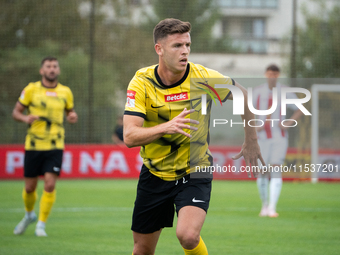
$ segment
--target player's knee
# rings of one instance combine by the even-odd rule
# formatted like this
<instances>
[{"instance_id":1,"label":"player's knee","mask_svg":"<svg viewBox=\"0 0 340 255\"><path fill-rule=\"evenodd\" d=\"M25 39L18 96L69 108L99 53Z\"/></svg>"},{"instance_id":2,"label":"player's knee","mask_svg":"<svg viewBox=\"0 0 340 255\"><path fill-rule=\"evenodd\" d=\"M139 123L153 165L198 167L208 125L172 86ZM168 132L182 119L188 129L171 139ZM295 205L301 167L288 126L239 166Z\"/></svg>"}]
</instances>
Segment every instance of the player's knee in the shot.
<instances>
[{"instance_id":1,"label":"player's knee","mask_svg":"<svg viewBox=\"0 0 340 255\"><path fill-rule=\"evenodd\" d=\"M46 182L44 186L44 190L47 192L53 192L55 188L55 183L53 182Z\"/></svg>"},{"instance_id":2,"label":"player's knee","mask_svg":"<svg viewBox=\"0 0 340 255\"><path fill-rule=\"evenodd\" d=\"M33 186L30 185L29 186L25 186L25 190L27 194L31 193L35 191L35 186L31 185Z\"/></svg>"},{"instance_id":3,"label":"player's knee","mask_svg":"<svg viewBox=\"0 0 340 255\"><path fill-rule=\"evenodd\" d=\"M195 231L191 231L186 230L182 231L177 231L177 237L181 244L183 248L188 249L194 249L198 244L200 240L200 234Z\"/></svg>"},{"instance_id":4,"label":"player's knee","mask_svg":"<svg viewBox=\"0 0 340 255\"><path fill-rule=\"evenodd\" d=\"M152 249L152 248L145 245L136 245L135 243L133 251L133 255L153 255L154 253L154 249Z\"/></svg>"}]
</instances>

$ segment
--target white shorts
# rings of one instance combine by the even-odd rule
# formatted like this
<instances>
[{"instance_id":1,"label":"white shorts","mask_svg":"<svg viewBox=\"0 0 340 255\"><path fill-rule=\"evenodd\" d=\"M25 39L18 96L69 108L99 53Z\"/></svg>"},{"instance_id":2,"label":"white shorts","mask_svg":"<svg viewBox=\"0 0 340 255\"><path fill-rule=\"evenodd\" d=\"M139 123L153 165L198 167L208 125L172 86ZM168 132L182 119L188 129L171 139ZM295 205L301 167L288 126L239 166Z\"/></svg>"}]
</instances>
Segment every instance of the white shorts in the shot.
<instances>
[{"instance_id":1,"label":"white shorts","mask_svg":"<svg viewBox=\"0 0 340 255\"><path fill-rule=\"evenodd\" d=\"M262 156L266 164L277 165L282 165L284 162L286 156L288 145L288 139L284 137L280 138L270 139L260 139L259 138L258 143L260 147Z\"/></svg>"}]
</instances>

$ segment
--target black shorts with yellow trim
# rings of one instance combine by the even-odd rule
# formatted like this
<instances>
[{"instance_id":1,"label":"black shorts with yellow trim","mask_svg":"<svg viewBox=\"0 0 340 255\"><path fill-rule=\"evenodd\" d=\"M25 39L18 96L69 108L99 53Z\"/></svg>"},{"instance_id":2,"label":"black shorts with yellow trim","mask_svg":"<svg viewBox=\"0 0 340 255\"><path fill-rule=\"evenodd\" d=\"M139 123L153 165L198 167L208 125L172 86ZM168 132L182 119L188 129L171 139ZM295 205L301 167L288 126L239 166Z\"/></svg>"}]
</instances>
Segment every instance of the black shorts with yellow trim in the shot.
<instances>
[{"instance_id":1,"label":"black shorts with yellow trim","mask_svg":"<svg viewBox=\"0 0 340 255\"><path fill-rule=\"evenodd\" d=\"M35 177L43 175L47 172L54 173L59 176L61 171L62 162L63 154L63 150L48 150L44 151L27 150L25 151L24 168L24 177Z\"/></svg>"},{"instance_id":2,"label":"black shorts with yellow trim","mask_svg":"<svg viewBox=\"0 0 340 255\"><path fill-rule=\"evenodd\" d=\"M165 227L172 227L173 223L175 208L177 213L178 213L180 209L186 206L195 206L200 208L207 212L209 206L211 191L211 184L212 178L193 178L192 176L188 175L176 181L165 181L153 175L145 165L143 165L141 171L137 188L137 194L132 219L132 225L131 230L138 233L142 233L146 234L155 232Z\"/></svg>"}]
</instances>

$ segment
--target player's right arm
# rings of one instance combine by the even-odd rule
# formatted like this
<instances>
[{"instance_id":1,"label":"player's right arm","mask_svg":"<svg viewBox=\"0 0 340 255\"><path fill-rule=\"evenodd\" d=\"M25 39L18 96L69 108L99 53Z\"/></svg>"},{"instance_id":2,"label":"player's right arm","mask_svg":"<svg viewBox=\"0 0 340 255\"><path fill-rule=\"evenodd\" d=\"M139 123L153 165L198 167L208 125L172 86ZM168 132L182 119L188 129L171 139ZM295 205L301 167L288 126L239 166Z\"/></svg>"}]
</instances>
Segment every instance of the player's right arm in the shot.
<instances>
[{"instance_id":1,"label":"player's right arm","mask_svg":"<svg viewBox=\"0 0 340 255\"><path fill-rule=\"evenodd\" d=\"M29 114L27 115L24 114L24 111L30 103L31 102L32 94L32 84L30 84L24 88L13 110L12 115L12 116L15 120L23 122L30 125L31 124L36 120L39 119L39 116Z\"/></svg>"},{"instance_id":2,"label":"player's right arm","mask_svg":"<svg viewBox=\"0 0 340 255\"><path fill-rule=\"evenodd\" d=\"M133 147L146 145L160 138L166 134L174 134L179 133L184 135L190 138L192 136L182 130L184 129L188 129L196 131L198 128L188 125L188 123L199 124L199 122L191 119L185 118L188 114L192 113L195 111L194 109L190 110L184 109L180 114L171 120L167 122L151 127L147 128L143 127L144 118L137 116L129 115L125 115L123 120L124 124L123 130L125 144L130 148Z\"/></svg>"},{"instance_id":3,"label":"player's right arm","mask_svg":"<svg viewBox=\"0 0 340 255\"><path fill-rule=\"evenodd\" d=\"M17 102L14 108L12 113L12 117L17 121L20 121L30 125L31 124L36 120L39 119L39 116L28 114L30 115L26 115L23 113L26 108L26 107L19 102Z\"/></svg>"}]
</instances>

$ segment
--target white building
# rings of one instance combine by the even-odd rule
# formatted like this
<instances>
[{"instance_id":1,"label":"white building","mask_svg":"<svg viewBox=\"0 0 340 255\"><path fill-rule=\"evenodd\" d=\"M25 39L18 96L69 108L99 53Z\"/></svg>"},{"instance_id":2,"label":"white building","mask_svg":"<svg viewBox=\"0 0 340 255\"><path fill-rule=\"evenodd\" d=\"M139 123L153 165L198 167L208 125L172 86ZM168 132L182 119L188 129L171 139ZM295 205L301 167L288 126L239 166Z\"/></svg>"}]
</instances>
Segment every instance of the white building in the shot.
<instances>
[{"instance_id":1,"label":"white building","mask_svg":"<svg viewBox=\"0 0 340 255\"><path fill-rule=\"evenodd\" d=\"M218 38L227 35L233 40L233 45L237 47L241 50L242 54L192 54L192 60L198 62L220 71L236 77L263 77L265 67L272 63L275 63L282 67L284 64L288 64L289 56L291 49L290 45L293 25L293 0L216 0L222 15L221 20L217 22L212 31L212 35ZM304 18L302 12L303 6L313 13L317 14L317 4L311 0L297 0L297 24L299 27L304 26ZM331 8L333 4L340 0L323 0L327 7Z\"/></svg>"}]
</instances>

